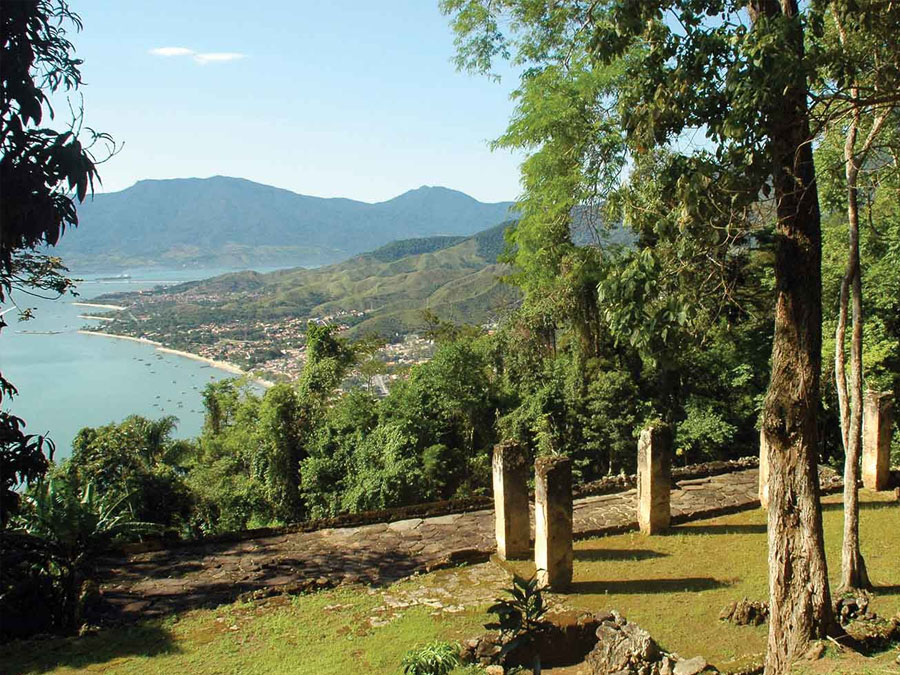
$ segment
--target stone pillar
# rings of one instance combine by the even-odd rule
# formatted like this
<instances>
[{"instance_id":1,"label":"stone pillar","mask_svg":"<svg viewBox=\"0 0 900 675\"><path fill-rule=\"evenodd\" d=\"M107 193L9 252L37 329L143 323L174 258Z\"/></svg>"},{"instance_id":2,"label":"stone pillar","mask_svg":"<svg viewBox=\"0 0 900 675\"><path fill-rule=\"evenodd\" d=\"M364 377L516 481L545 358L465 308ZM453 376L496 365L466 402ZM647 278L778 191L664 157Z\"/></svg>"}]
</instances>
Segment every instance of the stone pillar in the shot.
<instances>
[{"instance_id":1,"label":"stone pillar","mask_svg":"<svg viewBox=\"0 0 900 675\"><path fill-rule=\"evenodd\" d=\"M638 521L641 533L650 535L663 532L669 527L671 519L670 500L671 484L672 435L670 428L662 423L642 430L638 444Z\"/></svg>"},{"instance_id":2,"label":"stone pillar","mask_svg":"<svg viewBox=\"0 0 900 675\"><path fill-rule=\"evenodd\" d=\"M890 448L893 423L893 400L889 392L880 392L867 391L864 401L862 464L862 479L864 487L873 490L886 490L890 481Z\"/></svg>"},{"instance_id":3,"label":"stone pillar","mask_svg":"<svg viewBox=\"0 0 900 675\"><path fill-rule=\"evenodd\" d=\"M498 556L504 560L528 557L530 550L529 498L527 485L528 467L523 449L516 442L506 441L495 446L492 463L496 538Z\"/></svg>"},{"instance_id":4,"label":"stone pillar","mask_svg":"<svg viewBox=\"0 0 900 675\"><path fill-rule=\"evenodd\" d=\"M535 564L538 571L539 586L557 590L566 588L571 582L573 569L573 507L571 461L566 457L541 457L535 461Z\"/></svg>"},{"instance_id":5,"label":"stone pillar","mask_svg":"<svg viewBox=\"0 0 900 675\"><path fill-rule=\"evenodd\" d=\"M764 429L760 429L759 437L759 496L760 504L763 509L768 509L769 501L769 485L768 487L769 471L768 444L766 440Z\"/></svg>"}]
</instances>

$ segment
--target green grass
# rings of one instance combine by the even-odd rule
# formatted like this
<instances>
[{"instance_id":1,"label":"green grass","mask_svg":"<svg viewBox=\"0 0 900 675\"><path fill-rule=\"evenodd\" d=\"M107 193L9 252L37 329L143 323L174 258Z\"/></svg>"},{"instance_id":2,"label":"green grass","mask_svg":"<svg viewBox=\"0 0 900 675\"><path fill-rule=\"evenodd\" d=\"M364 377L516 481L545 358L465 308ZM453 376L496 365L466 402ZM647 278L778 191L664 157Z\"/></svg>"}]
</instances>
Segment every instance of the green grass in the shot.
<instances>
[{"instance_id":1,"label":"green grass","mask_svg":"<svg viewBox=\"0 0 900 675\"><path fill-rule=\"evenodd\" d=\"M722 607L745 596L752 600L768 600L767 571L766 513L760 509L726 517L678 526L667 536L648 538L636 533L576 543L573 592L562 596L570 607L592 610L616 608L650 632L664 648L689 658L701 654L722 670L735 670L763 659L767 636L766 627L739 627L717 620ZM863 551L873 583L883 589L872 602L873 611L887 618L900 612L900 567L897 563L897 552L900 548L900 506L886 495L862 491L861 536ZM824 519L827 555L833 590L839 583L842 516L839 494L825 498Z\"/></svg>"},{"instance_id":2,"label":"green grass","mask_svg":"<svg viewBox=\"0 0 900 675\"><path fill-rule=\"evenodd\" d=\"M8 644L0 653L3 672L214 673L396 673L406 650L437 640L458 641L481 633L486 602L457 613L440 613L425 605L384 613L382 594L359 588L344 588L307 596L273 599L263 604L237 604L80 638L51 638ZM577 542L573 592L553 596L553 600L569 608L592 610L615 608L648 630L667 649L688 658L700 654L724 671L760 660L767 641L765 627L737 627L717 620L722 606L739 598L766 599L765 513L753 511L681 526L667 536L651 537L629 534ZM863 549L877 593L872 609L886 618L900 612L900 566L896 563L900 542L900 504L864 490L861 520ZM891 653L871 659L825 658L803 672L893 672ZM841 519L838 495L826 499L825 516L826 546L833 585L838 583ZM426 587L448 587L448 577L461 572L443 571L404 581L389 590L400 595ZM490 587L475 590L467 577L464 587L469 597L489 597L500 590L494 573ZM385 626L372 627L370 617L394 616ZM528 563L515 563L519 573L528 574L532 568Z\"/></svg>"},{"instance_id":3,"label":"green grass","mask_svg":"<svg viewBox=\"0 0 900 675\"><path fill-rule=\"evenodd\" d=\"M418 606L405 611L385 625L374 629L368 621L380 604L378 596L359 589L342 589L261 604L236 604L213 610L191 612L185 616L81 638L33 640L12 645L2 653L3 672L214 673L315 673L342 675L365 672L380 673L396 672L403 656L410 647L441 639L458 640L479 632L483 614L476 612L431 616L432 608Z\"/></svg>"}]
</instances>

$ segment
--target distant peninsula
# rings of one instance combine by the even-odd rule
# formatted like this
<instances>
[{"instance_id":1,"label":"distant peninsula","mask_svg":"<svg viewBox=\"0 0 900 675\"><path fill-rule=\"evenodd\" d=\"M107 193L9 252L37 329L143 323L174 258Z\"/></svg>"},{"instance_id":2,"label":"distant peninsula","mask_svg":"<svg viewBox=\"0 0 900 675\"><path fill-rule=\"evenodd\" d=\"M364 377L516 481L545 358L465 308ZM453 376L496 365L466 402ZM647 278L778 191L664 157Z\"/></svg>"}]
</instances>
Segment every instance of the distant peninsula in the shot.
<instances>
[{"instance_id":1,"label":"distant peninsula","mask_svg":"<svg viewBox=\"0 0 900 675\"><path fill-rule=\"evenodd\" d=\"M103 332L145 340L215 361L227 362L270 379L295 379L302 367L306 325L311 321L338 325L350 337L376 335L396 345L406 342L429 325L426 314L448 321L490 325L521 300L518 290L500 279L510 270L498 260L505 246L504 231L512 223L508 221L469 237L445 236L400 240L337 264L314 269L294 268L263 274L251 271L231 273L200 281L179 284L148 291L108 294L96 299L113 307L127 307L129 311L114 311L104 314ZM397 347L384 355L385 360L414 360L427 351L427 345L414 341L410 347Z\"/></svg>"}]
</instances>

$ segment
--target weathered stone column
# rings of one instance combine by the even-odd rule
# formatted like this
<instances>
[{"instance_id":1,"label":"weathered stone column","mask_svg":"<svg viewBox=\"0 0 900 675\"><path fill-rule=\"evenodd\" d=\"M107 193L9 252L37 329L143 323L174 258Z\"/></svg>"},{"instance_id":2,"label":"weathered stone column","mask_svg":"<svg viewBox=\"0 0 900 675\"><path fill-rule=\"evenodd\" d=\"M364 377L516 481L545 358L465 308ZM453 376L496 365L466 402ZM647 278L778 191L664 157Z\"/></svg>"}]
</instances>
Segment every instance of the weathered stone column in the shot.
<instances>
[{"instance_id":1,"label":"weathered stone column","mask_svg":"<svg viewBox=\"0 0 900 675\"><path fill-rule=\"evenodd\" d=\"M759 498L762 509L768 509L769 501L769 488L768 484L769 474L768 445L765 435L765 430L761 428L759 436Z\"/></svg>"},{"instance_id":2,"label":"weathered stone column","mask_svg":"<svg viewBox=\"0 0 900 675\"><path fill-rule=\"evenodd\" d=\"M527 483L529 469L524 451L516 442L505 441L495 446L492 461L496 540L498 556L504 560L527 557L530 551L529 501Z\"/></svg>"},{"instance_id":3,"label":"weathered stone column","mask_svg":"<svg viewBox=\"0 0 900 675\"><path fill-rule=\"evenodd\" d=\"M664 424L660 423L642 430L638 444L638 521L641 532L645 534L656 534L664 531L669 527L671 519L670 500L671 484L672 436L670 428Z\"/></svg>"},{"instance_id":4,"label":"weathered stone column","mask_svg":"<svg viewBox=\"0 0 900 675\"><path fill-rule=\"evenodd\" d=\"M862 466L862 480L865 487L872 490L887 490L890 478L890 447L893 422L893 400L890 392L879 392L867 391L864 401Z\"/></svg>"},{"instance_id":5,"label":"weathered stone column","mask_svg":"<svg viewBox=\"0 0 900 675\"><path fill-rule=\"evenodd\" d=\"M572 527L573 509L571 462L567 457L541 457L535 461L535 561L540 586L555 589L564 589L571 583L573 568L573 531Z\"/></svg>"}]
</instances>

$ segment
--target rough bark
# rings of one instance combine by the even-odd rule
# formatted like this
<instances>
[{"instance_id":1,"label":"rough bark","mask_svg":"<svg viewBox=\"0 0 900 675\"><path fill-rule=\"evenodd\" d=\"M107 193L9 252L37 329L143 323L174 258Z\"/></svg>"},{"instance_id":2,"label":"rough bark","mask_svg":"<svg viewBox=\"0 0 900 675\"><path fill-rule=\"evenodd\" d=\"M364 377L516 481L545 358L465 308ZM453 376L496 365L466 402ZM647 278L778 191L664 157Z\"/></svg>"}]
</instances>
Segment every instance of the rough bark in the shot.
<instances>
[{"instance_id":1,"label":"rough bark","mask_svg":"<svg viewBox=\"0 0 900 675\"><path fill-rule=\"evenodd\" d=\"M824 636L833 625L832 610L825 555L817 471L818 430L817 425L821 363L821 227L808 117L806 83L799 79L784 90L781 112L770 123L769 136L775 164L773 179L777 212L775 273L776 289L775 324L771 378L764 408L764 432L769 448L770 465L768 522L770 615L766 670L767 675L787 673L792 662L803 654L810 640ZM796 0L753 0L748 6L751 17L797 17L798 11ZM803 28L799 19L784 47L802 56Z\"/></svg>"}]
</instances>

